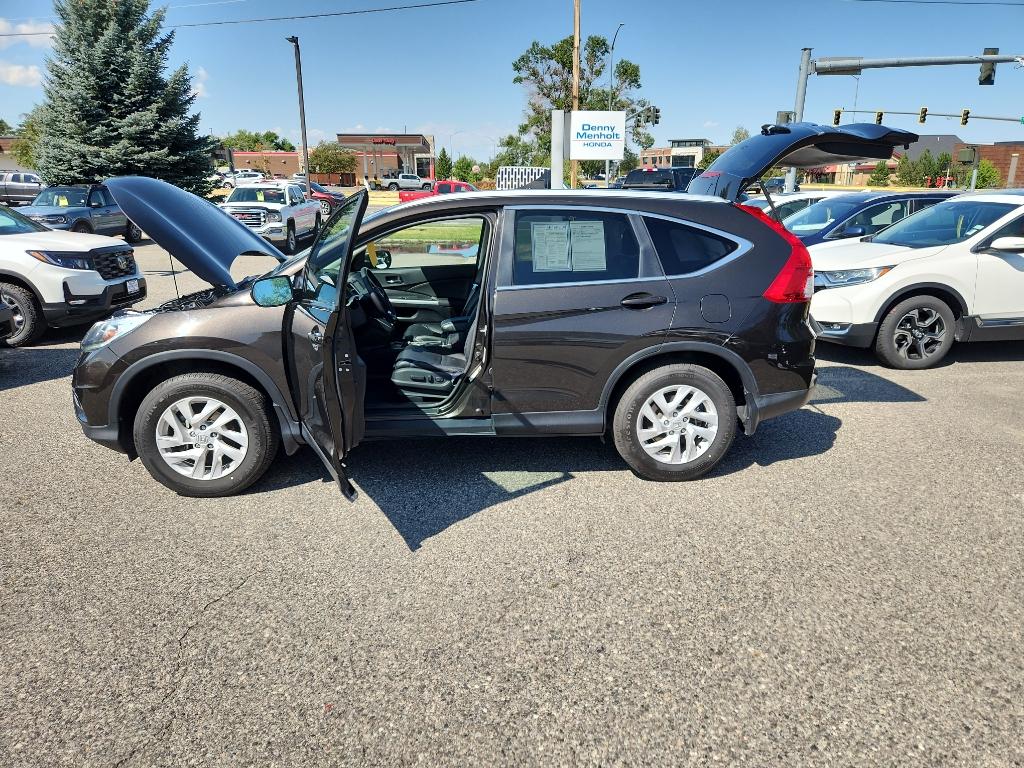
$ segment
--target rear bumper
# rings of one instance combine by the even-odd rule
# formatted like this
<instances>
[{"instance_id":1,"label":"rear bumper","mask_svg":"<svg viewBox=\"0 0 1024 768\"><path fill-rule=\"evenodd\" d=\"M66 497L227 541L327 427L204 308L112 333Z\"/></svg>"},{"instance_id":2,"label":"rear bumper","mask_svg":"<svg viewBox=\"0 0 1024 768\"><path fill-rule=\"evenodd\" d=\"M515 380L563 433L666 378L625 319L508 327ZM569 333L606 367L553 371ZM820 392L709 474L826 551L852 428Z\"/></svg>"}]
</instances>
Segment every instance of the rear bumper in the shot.
<instances>
[{"instance_id":1,"label":"rear bumper","mask_svg":"<svg viewBox=\"0 0 1024 768\"><path fill-rule=\"evenodd\" d=\"M769 419L800 409L811 399L816 384L817 374L812 374L811 383L806 389L802 389L783 392L749 396L745 407L746 411L742 418L745 434L749 435L753 434L761 423Z\"/></svg>"},{"instance_id":2,"label":"rear bumper","mask_svg":"<svg viewBox=\"0 0 1024 768\"><path fill-rule=\"evenodd\" d=\"M106 285L99 294L74 294L66 281L63 286L64 301L59 303L42 303L42 311L47 324L52 327L62 327L89 323L108 316L114 310L130 306L144 299L147 295L146 280L142 277L126 279L119 283ZM136 278L139 283L139 290L134 293L127 293L127 281Z\"/></svg>"}]
</instances>

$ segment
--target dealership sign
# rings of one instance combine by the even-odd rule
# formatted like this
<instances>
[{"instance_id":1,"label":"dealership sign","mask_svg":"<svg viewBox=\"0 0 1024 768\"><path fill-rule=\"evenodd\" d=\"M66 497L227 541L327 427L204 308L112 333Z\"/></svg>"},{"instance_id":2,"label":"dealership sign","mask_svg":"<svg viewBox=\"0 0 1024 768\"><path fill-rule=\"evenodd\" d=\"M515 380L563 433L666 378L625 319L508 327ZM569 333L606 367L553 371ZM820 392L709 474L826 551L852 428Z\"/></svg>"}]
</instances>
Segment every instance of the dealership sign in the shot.
<instances>
[{"instance_id":1,"label":"dealership sign","mask_svg":"<svg viewBox=\"0 0 1024 768\"><path fill-rule=\"evenodd\" d=\"M576 111L571 113L570 128L570 159L579 160L620 160L624 157L625 139L625 111Z\"/></svg>"}]
</instances>

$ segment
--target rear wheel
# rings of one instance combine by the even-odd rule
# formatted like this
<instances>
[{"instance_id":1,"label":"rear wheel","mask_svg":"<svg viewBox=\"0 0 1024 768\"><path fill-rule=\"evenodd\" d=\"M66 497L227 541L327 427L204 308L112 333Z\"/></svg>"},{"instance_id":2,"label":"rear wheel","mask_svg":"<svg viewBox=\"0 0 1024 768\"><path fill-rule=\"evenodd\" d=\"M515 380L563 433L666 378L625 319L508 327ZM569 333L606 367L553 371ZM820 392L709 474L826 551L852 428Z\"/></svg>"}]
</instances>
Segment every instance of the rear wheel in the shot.
<instances>
[{"instance_id":1,"label":"rear wheel","mask_svg":"<svg viewBox=\"0 0 1024 768\"><path fill-rule=\"evenodd\" d=\"M910 298L894 306L886 315L879 327L875 345L876 354L879 360L890 367L907 370L917 370L932 367L944 358L953 344L955 331L955 317L950 307L942 300L933 296L923 295Z\"/></svg>"},{"instance_id":2,"label":"rear wheel","mask_svg":"<svg viewBox=\"0 0 1024 768\"><path fill-rule=\"evenodd\" d=\"M389 191L398 191L399 188L397 184L393 183L392 183L387 186Z\"/></svg>"},{"instance_id":3,"label":"rear wheel","mask_svg":"<svg viewBox=\"0 0 1024 768\"><path fill-rule=\"evenodd\" d=\"M8 346L20 346L28 344L39 338L46 329L41 310L33 294L21 286L9 283L0 282L0 300L11 310L13 317L13 333L4 340Z\"/></svg>"},{"instance_id":4,"label":"rear wheel","mask_svg":"<svg viewBox=\"0 0 1024 768\"><path fill-rule=\"evenodd\" d=\"M71 231L78 233L91 233L92 229L89 224L83 221L79 221L72 226Z\"/></svg>"},{"instance_id":5,"label":"rear wheel","mask_svg":"<svg viewBox=\"0 0 1024 768\"><path fill-rule=\"evenodd\" d=\"M430 184L423 184L420 189L425 191L430 190L431 186Z\"/></svg>"},{"instance_id":6,"label":"rear wheel","mask_svg":"<svg viewBox=\"0 0 1024 768\"><path fill-rule=\"evenodd\" d=\"M638 475L650 480L677 481L696 479L712 469L727 452L735 436L737 417L735 401L729 388L719 376L707 368L689 364L674 364L657 368L637 378L622 395L615 412L613 423L614 442L621 456Z\"/></svg>"},{"instance_id":7,"label":"rear wheel","mask_svg":"<svg viewBox=\"0 0 1024 768\"><path fill-rule=\"evenodd\" d=\"M267 399L251 386L235 379L218 374L200 372L176 376L157 385L142 401L134 421L134 442L140 458L154 479L182 496L209 497L232 495L246 488L263 475L275 456L279 440Z\"/></svg>"},{"instance_id":8,"label":"rear wheel","mask_svg":"<svg viewBox=\"0 0 1024 768\"><path fill-rule=\"evenodd\" d=\"M324 217L329 217L331 214L331 203L326 200L321 200L320 203L321 212Z\"/></svg>"},{"instance_id":9,"label":"rear wheel","mask_svg":"<svg viewBox=\"0 0 1024 768\"><path fill-rule=\"evenodd\" d=\"M142 238L142 232L139 227L129 220L126 228L125 237L126 242L131 243L138 243Z\"/></svg>"},{"instance_id":10,"label":"rear wheel","mask_svg":"<svg viewBox=\"0 0 1024 768\"><path fill-rule=\"evenodd\" d=\"M287 225L287 232L285 246L285 253L289 255L294 254L297 249L297 237L294 222L289 221Z\"/></svg>"}]
</instances>

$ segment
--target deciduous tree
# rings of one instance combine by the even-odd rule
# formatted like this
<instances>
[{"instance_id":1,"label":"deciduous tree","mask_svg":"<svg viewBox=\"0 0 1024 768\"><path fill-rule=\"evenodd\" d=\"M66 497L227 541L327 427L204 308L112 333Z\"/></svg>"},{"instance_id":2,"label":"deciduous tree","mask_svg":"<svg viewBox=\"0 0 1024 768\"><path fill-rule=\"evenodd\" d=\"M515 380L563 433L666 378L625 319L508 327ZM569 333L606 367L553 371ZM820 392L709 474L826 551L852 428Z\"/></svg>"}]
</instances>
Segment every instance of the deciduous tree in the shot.
<instances>
[{"instance_id":1,"label":"deciduous tree","mask_svg":"<svg viewBox=\"0 0 1024 768\"><path fill-rule=\"evenodd\" d=\"M221 138L220 142L223 147L239 151L295 151L297 147L290 141L271 130L261 131L252 131L245 129L240 129Z\"/></svg>"},{"instance_id":2,"label":"deciduous tree","mask_svg":"<svg viewBox=\"0 0 1024 768\"><path fill-rule=\"evenodd\" d=\"M309 155L310 172L333 174L354 172L356 167L355 155L336 142L322 141L310 150Z\"/></svg>"}]
</instances>

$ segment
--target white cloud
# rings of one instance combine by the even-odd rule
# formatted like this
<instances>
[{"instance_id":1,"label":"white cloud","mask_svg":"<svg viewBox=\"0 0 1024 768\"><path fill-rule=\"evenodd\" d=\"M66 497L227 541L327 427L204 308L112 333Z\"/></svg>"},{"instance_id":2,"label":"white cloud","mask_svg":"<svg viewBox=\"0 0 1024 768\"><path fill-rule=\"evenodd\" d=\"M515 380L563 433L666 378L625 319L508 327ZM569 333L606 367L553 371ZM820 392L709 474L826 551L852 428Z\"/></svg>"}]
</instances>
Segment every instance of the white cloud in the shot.
<instances>
[{"instance_id":1,"label":"white cloud","mask_svg":"<svg viewBox=\"0 0 1024 768\"><path fill-rule=\"evenodd\" d=\"M706 120L703 124L703 128L714 128L719 126L718 122L710 120Z\"/></svg>"},{"instance_id":2,"label":"white cloud","mask_svg":"<svg viewBox=\"0 0 1024 768\"><path fill-rule=\"evenodd\" d=\"M46 32L52 32L54 28L52 23L44 21L29 21L17 24L13 24L4 18L0 18L0 34L20 34ZM0 49L6 48L21 43L37 48L48 48L52 43L52 36L43 34L28 34L22 37L0 37Z\"/></svg>"},{"instance_id":3,"label":"white cloud","mask_svg":"<svg viewBox=\"0 0 1024 768\"><path fill-rule=\"evenodd\" d=\"M0 83L12 86L37 87L42 83L42 73L39 67L35 65L25 65L11 64L4 61L0 60Z\"/></svg>"},{"instance_id":4,"label":"white cloud","mask_svg":"<svg viewBox=\"0 0 1024 768\"><path fill-rule=\"evenodd\" d=\"M202 67L198 67L195 74L192 79L192 94L199 98L209 98L209 92L206 84L209 79L209 73Z\"/></svg>"}]
</instances>

